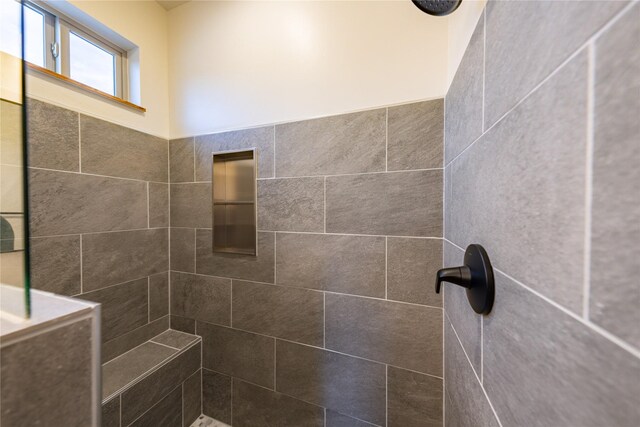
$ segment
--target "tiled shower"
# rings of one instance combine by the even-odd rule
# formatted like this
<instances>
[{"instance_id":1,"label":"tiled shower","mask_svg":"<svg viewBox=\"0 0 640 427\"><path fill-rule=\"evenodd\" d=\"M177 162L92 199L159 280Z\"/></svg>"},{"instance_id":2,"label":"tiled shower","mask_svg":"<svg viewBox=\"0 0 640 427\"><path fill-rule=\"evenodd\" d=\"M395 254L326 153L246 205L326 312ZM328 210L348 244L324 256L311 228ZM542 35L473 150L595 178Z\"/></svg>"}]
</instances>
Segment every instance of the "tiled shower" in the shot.
<instances>
[{"instance_id":1,"label":"tiled shower","mask_svg":"<svg viewBox=\"0 0 640 427\"><path fill-rule=\"evenodd\" d=\"M640 254L638 220L640 81L640 4L636 2L487 2L445 97L383 105L348 113L167 140L31 96L26 103L29 150L31 287L100 304L100 351L89 350L91 323L85 308L80 318L2 353L2 376L16 386L26 378L7 367L20 363L47 366L49 385L73 374L75 383L52 396L44 390L27 390L24 396L39 396L48 403L24 408L43 425L92 425L87 388L99 385L102 427L154 426L317 427L635 426L640 423L639 287L634 274ZM257 151L257 256L218 253L213 248L212 153L250 149ZM434 293L435 275L440 268L463 265L466 246L476 243L488 250L495 276L495 303L489 315L473 313L463 289L446 283L442 294ZM18 426L25 412L13 410L19 399L2 390L1 422ZM101 376L91 371L91 355L100 354ZM39 356L50 349L59 356L48 361Z\"/></svg>"}]
</instances>

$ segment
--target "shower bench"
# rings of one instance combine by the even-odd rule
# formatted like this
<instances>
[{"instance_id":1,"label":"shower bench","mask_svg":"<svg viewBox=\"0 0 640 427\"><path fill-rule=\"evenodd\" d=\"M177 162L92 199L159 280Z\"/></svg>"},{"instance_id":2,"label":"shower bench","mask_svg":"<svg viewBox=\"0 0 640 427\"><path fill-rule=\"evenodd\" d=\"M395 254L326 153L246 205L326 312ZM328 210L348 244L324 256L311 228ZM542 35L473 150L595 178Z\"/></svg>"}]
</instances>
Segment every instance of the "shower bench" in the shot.
<instances>
[{"instance_id":1,"label":"shower bench","mask_svg":"<svg viewBox=\"0 0 640 427\"><path fill-rule=\"evenodd\" d=\"M138 346L102 365L102 427L155 426L189 426L201 415L201 337L169 329Z\"/></svg>"}]
</instances>

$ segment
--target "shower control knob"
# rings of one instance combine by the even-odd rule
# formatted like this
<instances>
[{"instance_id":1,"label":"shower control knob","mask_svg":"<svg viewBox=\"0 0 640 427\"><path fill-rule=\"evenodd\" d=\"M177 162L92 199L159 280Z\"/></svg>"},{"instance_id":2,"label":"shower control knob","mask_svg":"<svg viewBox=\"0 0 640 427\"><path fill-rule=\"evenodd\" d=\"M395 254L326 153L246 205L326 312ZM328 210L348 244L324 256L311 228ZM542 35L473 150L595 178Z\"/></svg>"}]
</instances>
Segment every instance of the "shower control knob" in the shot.
<instances>
[{"instance_id":1,"label":"shower control knob","mask_svg":"<svg viewBox=\"0 0 640 427\"><path fill-rule=\"evenodd\" d=\"M440 293L440 290L442 282L447 282L461 286L466 288L467 297L470 304L476 313L483 314L487 314L491 311L493 304L495 291L493 270L488 255L482 246L477 244L472 244L467 247L464 258L464 266L447 268L440 269L437 273L435 288L436 293Z\"/></svg>"}]
</instances>

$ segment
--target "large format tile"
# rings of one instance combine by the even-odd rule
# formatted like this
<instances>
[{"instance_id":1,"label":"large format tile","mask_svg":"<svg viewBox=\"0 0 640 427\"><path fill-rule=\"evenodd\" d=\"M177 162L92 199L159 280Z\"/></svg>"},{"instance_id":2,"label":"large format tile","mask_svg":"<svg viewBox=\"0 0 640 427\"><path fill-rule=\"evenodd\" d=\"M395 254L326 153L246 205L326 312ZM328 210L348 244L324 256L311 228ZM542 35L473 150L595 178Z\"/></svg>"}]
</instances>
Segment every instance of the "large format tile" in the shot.
<instances>
[{"instance_id":1,"label":"large format tile","mask_svg":"<svg viewBox=\"0 0 640 427\"><path fill-rule=\"evenodd\" d=\"M171 223L171 227L212 228L212 192L210 183L182 183L180 184L171 184L170 207Z\"/></svg>"},{"instance_id":2,"label":"large format tile","mask_svg":"<svg viewBox=\"0 0 640 427\"><path fill-rule=\"evenodd\" d=\"M195 342L199 340L199 337L195 336L195 335L182 332L175 330L170 329L152 338L151 342L162 344L166 346L172 347L179 350L182 350L188 347Z\"/></svg>"},{"instance_id":3,"label":"large format tile","mask_svg":"<svg viewBox=\"0 0 640 427\"><path fill-rule=\"evenodd\" d=\"M258 170L258 178L264 178L273 177L274 151L274 131L273 126L263 127L198 136L195 137L195 167L196 181L212 181L212 155L214 152L249 149L253 148L257 148Z\"/></svg>"},{"instance_id":4,"label":"large format tile","mask_svg":"<svg viewBox=\"0 0 640 427\"><path fill-rule=\"evenodd\" d=\"M467 299L466 289L449 283L444 283L442 292L444 292L444 308L448 319L452 324L473 367L478 376L481 376L482 329L482 319L471 307ZM446 267L456 267L464 264L464 252L450 243L445 241L444 246L444 263Z\"/></svg>"},{"instance_id":5,"label":"large format tile","mask_svg":"<svg viewBox=\"0 0 640 427\"><path fill-rule=\"evenodd\" d=\"M44 170L30 169L29 173L30 209L30 220L32 237L142 228L147 228L147 192L146 183L127 180Z\"/></svg>"},{"instance_id":6,"label":"large format tile","mask_svg":"<svg viewBox=\"0 0 640 427\"><path fill-rule=\"evenodd\" d=\"M405 368L438 376L442 376L442 313L441 309L374 299L332 294L326 294L326 325L326 347L341 352Z\"/></svg>"},{"instance_id":7,"label":"large format tile","mask_svg":"<svg viewBox=\"0 0 640 427\"><path fill-rule=\"evenodd\" d=\"M625 6L628 2L583 2L561 1L555 2L521 1L511 2L497 1L487 3L486 14L487 29L486 36L485 90L485 127L487 128L503 115L564 61L617 12ZM544 123L533 119L532 123Z\"/></svg>"},{"instance_id":8,"label":"large format tile","mask_svg":"<svg viewBox=\"0 0 640 427\"><path fill-rule=\"evenodd\" d=\"M388 108L388 119L387 166L388 170L399 170L437 168L441 168L443 160L443 147L444 103L442 98L434 100L392 107Z\"/></svg>"},{"instance_id":9,"label":"large format tile","mask_svg":"<svg viewBox=\"0 0 640 427\"><path fill-rule=\"evenodd\" d=\"M442 249L443 241L438 239L391 238L387 239L387 295L388 299L440 307L443 303L440 295L435 293L434 284L436 272L442 265Z\"/></svg>"},{"instance_id":10,"label":"large format tile","mask_svg":"<svg viewBox=\"0 0 640 427\"><path fill-rule=\"evenodd\" d=\"M81 294L79 298L101 304L102 330L102 338L103 342L111 340L121 335L131 331L147 323L148 321L148 278L140 279L109 287L95 291Z\"/></svg>"},{"instance_id":11,"label":"large format tile","mask_svg":"<svg viewBox=\"0 0 640 427\"><path fill-rule=\"evenodd\" d=\"M108 402L102 405L102 418L101 427L120 427L120 401L119 396L117 396Z\"/></svg>"},{"instance_id":12,"label":"large format tile","mask_svg":"<svg viewBox=\"0 0 640 427\"><path fill-rule=\"evenodd\" d=\"M320 232L324 231L324 180L321 176L317 178L295 178L262 180L258 181L258 228L262 230Z\"/></svg>"},{"instance_id":13,"label":"large format tile","mask_svg":"<svg viewBox=\"0 0 640 427\"><path fill-rule=\"evenodd\" d=\"M326 410L326 427L373 427L374 425L361 420L350 417L330 410Z\"/></svg>"},{"instance_id":14,"label":"large format tile","mask_svg":"<svg viewBox=\"0 0 640 427\"><path fill-rule=\"evenodd\" d=\"M445 320L445 372L444 376L446 401L445 416L445 426L452 427L496 427L500 426L492 410L491 406L460 345L449 322ZM528 384L522 384L522 389L518 391L527 396ZM526 370L526 367L520 369Z\"/></svg>"},{"instance_id":15,"label":"large format tile","mask_svg":"<svg viewBox=\"0 0 640 427\"><path fill-rule=\"evenodd\" d=\"M195 229L187 228L176 228L172 227L170 230L170 266L171 270L187 272L195 272Z\"/></svg>"},{"instance_id":16,"label":"large format tile","mask_svg":"<svg viewBox=\"0 0 640 427\"><path fill-rule=\"evenodd\" d=\"M231 425L231 400L232 378L228 376L206 369L202 369L202 408L203 414L222 422Z\"/></svg>"},{"instance_id":17,"label":"large format tile","mask_svg":"<svg viewBox=\"0 0 640 427\"><path fill-rule=\"evenodd\" d=\"M162 227L169 227L169 184L149 182L148 195L149 199L148 203L149 217L149 228Z\"/></svg>"},{"instance_id":18,"label":"large format tile","mask_svg":"<svg viewBox=\"0 0 640 427\"><path fill-rule=\"evenodd\" d=\"M29 148L29 166L50 169L73 171L79 171L79 113L62 108L30 98L27 101L27 133Z\"/></svg>"},{"instance_id":19,"label":"large format tile","mask_svg":"<svg viewBox=\"0 0 640 427\"><path fill-rule=\"evenodd\" d=\"M209 324L202 322L197 322L196 333L202 337L203 346L203 367L209 369L273 389L274 383L274 339L267 337L224 327Z\"/></svg>"},{"instance_id":20,"label":"large format tile","mask_svg":"<svg viewBox=\"0 0 640 427\"><path fill-rule=\"evenodd\" d=\"M323 346L324 334L324 302L323 293L316 291L233 280L232 327L316 346Z\"/></svg>"},{"instance_id":21,"label":"large format tile","mask_svg":"<svg viewBox=\"0 0 640 427\"><path fill-rule=\"evenodd\" d=\"M484 46L484 11L478 22L454 77L445 98L445 165L450 162L478 137L483 133L483 76Z\"/></svg>"},{"instance_id":22,"label":"large format tile","mask_svg":"<svg viewBox=\"0 0 640 427\"><path fill-rule=\"evenodd\" d=\"M164 272L150 276L149 277L149 321L153 321L169 314L169 279L168 272Z\"/></svg>"},{"instance_id":23,"label":"large format tile","mask_svg":"<svg viewBox=\"0 0 640 427\"><path fill-rule=\"evenodd\" d=\"M195 320L190 318L181 317L181 316L170 315L170 327L175 330L191 334L195 334Z\"/></svg>"},{"instance_id":24,"label":"large format tile","mask_svg":"<svg viewBox=\"0 0 640 427\"><path fill-rule=\"evenodd\" d=\"M183 407L183 427L191 426L191 425L202 413L202 386L201 369L200 369L183 383L182 389Z\"/></svg>"},{"instance_id":25,"label":"large format tile","mask_svg":"<svg viewBox=\"0 0 640 427\"><path fill-rule=\"evenodd\" d=\"M640 133L640 96L640 51L637 43L640 38L640 6L636 5L619 21L599 39L596 45L595 94L595 121L592 220L590 319L640 349L640 291L636 274L640 252L640 198L637 193L637 185L640 181L640 145L637 140Z\"/></svg>"},{"instance_id":26,"label":"large format tile","mask_svg":"<svg viewBox=\"0 0 640 427\"><path fill-rule=\"evenodd\" d=\"M92 290L133 279L162 272L168 270L168 229L152 229L150 230L143 230L107 233L83 235L82 240L83 250L82 254L83 286L85 291Z\"/></svg>"},{"instance_id":27,"label":"large format tile","mask_svg":"<svg viewBox=\"0 0 640 427\"><path fill-rule=\"evenodd\" d=\"M122 425L128 425L149 409L157 402L182 383L200 368L201 364L201 344L196 344L170 361L151 374L122 393ZM181 419L177 425L181 425L182 419Z\"/></svg>"},{"instance_id":28,"label":"large format tile","mask_svg":"<svg viewBox=\"0 0 640 427\"><path fill-rule=\"evenodd\" d=\"M278 340L276 362L276 390L293 397L367 421L381 425L385 424L386 376L385 365L316 348Z\"/></svg>"},{"instance_id":29,"label":"large format tile","mask_svg":"<svg viewBox=\"0 0 640 427\"><path fill-rule=\"evenodd\" d=\"M159 182L168 182L168 144L166 140L98 119L82 115L80 119L81 125L81 158L82 172Z\"/></svg>"},{"instance_id":30,"label":"large format tile","mask_svg":"<svg viewBox=\"0 0 640 427\"><path fill-rule=\"evenodd\" d=\"M80 236L59 236L57 237L35 238L30 240L31 264L30 279L32 288L64 295L75 295L81 293L80 254Z\"/></svg>"},{"instance_id":31,"label":"large format tile","mask_svg":"<svg viewBox=\"0 0 640 427\"><path fill-rule=\"evenodd\" d=\"M328 177L326 183L326 232L361 234L437 237L442 236L442 170L399 172L389 173Z\"/></svg>"},{"instance_id":32,"label":"large format tile","mask_svg":"<svg viewBox=\"0 0 640 427\"><path fill-rule=\"evenodd\" d=\"M313 426L324 427L324 409L318 406L310 404L276 392L238 380L233 379L233 427L266 427L271 426L286 427Z\"/></svg>"},{"instance_id":33,"label":"large format tile","mask_svg":"<svg viewBox=\"0 0 640 427\"><path fill-rule=\"evenodd\" d=\"M558 309L501 274L496 273L496 299L492 312L484 321L484 386L503 425L523 425L534 426L567 425L575 426L636 425L640 417L640 408L636 402L640 392L640 359L607 339L586 325Z\"/></svg>"},{"instance_id":34,"label":"large format tile","mask_svg":"<svg viewBox=\"0 0 640 427\"><path fill-rule=\"evenodd\" d=\"M212 230L196 230L196 273L269 283L273 283L275 274L274 265L274 249L275 240L274 233L268 232L258 232L257 256L235 255L231 254L213 253L212 248Z\"/></svg>"},{"instance_id":35,"label":"large format tile","mask_svg":"<svg viewBox=\"0 0 640 427\"><path fill-rule=\"evenodd\" d=\"M181 386L178 386L129 426L136 427L181 426L183 422L183 414L182 416L183 406L182 393Z\"/></svg>"},{"instance_id":36,"label":"large format tile","mask_svg":"<svg viewBox=\"0 0 640 427\"><path fill-rule=\"evenodd\" d=\"M7 426L37 425L44 426L83 426L90 425L94 408L92 400L93 369L92 352L92 319L84 319L9 345L3 345L0 355L0 394L2 409L0 413L0 425Z\"/></svg>"},{"instance_id":37,"label":"large format tile","mask_svg":"<svg viewBox=\"0 0 640 427\"><path fill-rule=\"evenodd\" d=\"M385 247L384 237L346 236L315 234L301 234L277 233L277 247L277 283L283 285L371 296L384 297Z\"/></svg>"},{"instance_id":38,"label":"large format tile","mask_svg":"<svg viewBox=\"0 0 640 427\"><path fill-rule=\"evenodd\" d=\"M388 389L387 400L388 416L387 427L442 427L443 421L443 383L441 379L389 366L387 373L387 385Z\"/></svg>"},{"instance_id":39,"label":"large format tile","mask_svg":"<svg viewBox=\"0 0 640 427\"><path fill-rule=\"evenodd\" d=\"M170 158L169 163L169 168L170 182L193 182L195 179L194 167L195 169L194 152L194 140L193 136L188 138L169 140L169 154Z\"/></svg>"},{"instance_id":40,"label":"large format tile","mask_svg":"<svg viewBox=\"0 0 640 427\"><path fill-rule=\"evenodd\" d=\"M276 126L276 176L306 176L385 171L386 113L385 108L284 124Z\"/></svg>"},{"instance_id":41,"label":"large format tile","mask_svg":"<svg viewBox=\"0 0 640 427\"><path fill-rule=\"evenodd\" d=\"M102 366L102 395L103 399L108 397L117 392L127 385L134 381L179 351L165 346L147 342L138 347L107 363Z\"/></svg>"},{"instance_id":42,"label":"large format tile","mask_svg":"<svg viewBox=\"0 0 640 427\"><path fill-rule=\"evenodd\" d=\"M582 52L563 68L453 163L451 188L452 196L446 207L450 214L450 240L462 248L471 243L481 243L490 255L493 265L575 312L581 312L582 306L585 212L585 186L587 94L587 54Z\"/></svg>"},{"instance_id":43,"label":"large format tile","mask_svg":"<svg viewBox=\"0 0 640 427\"><path fill-rule=\"evenodd\" d=\"M176 272L171 272L171 314L211 323L229 326L231 313L231 279L212 277Z\"/></svg>"},{"instance_id":44,"label":"large format tile","mask_svg":"<svg viewBox=\"0 0 640 427\"><path fill-rule=\"evenodd\" d=\"M122 354L136 347L169 328L169 315L158 319L108 341L103 343L101 354L103 364Z\"/></svg>"}]
</instances>

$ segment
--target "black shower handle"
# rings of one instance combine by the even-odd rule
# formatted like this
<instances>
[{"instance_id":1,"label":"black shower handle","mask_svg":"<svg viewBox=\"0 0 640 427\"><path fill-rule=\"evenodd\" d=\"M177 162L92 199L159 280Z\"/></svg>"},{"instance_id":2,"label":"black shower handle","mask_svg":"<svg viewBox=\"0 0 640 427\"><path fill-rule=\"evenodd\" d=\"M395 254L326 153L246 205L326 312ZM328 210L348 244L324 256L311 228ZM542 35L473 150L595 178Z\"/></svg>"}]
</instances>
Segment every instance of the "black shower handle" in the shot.
<instances>
[{"instance_id":1,"label":"black shower handle","mask_svg":"<svg viewBox=\"0 0 640 427\"><path fill-rule=\"evenodd\" d=\"M435 289L436 293L440 293L441 286L442 282L449 282L460 286L466 288L467 297L470 304L476 313L483 314L487 314L491 311L494 299L494 279L493 270L488 255L482 246L478 244L472 244L467 247L464 258L464 266L445 268L439 270L436 275Z\"/></svg>"}]
</instances>

